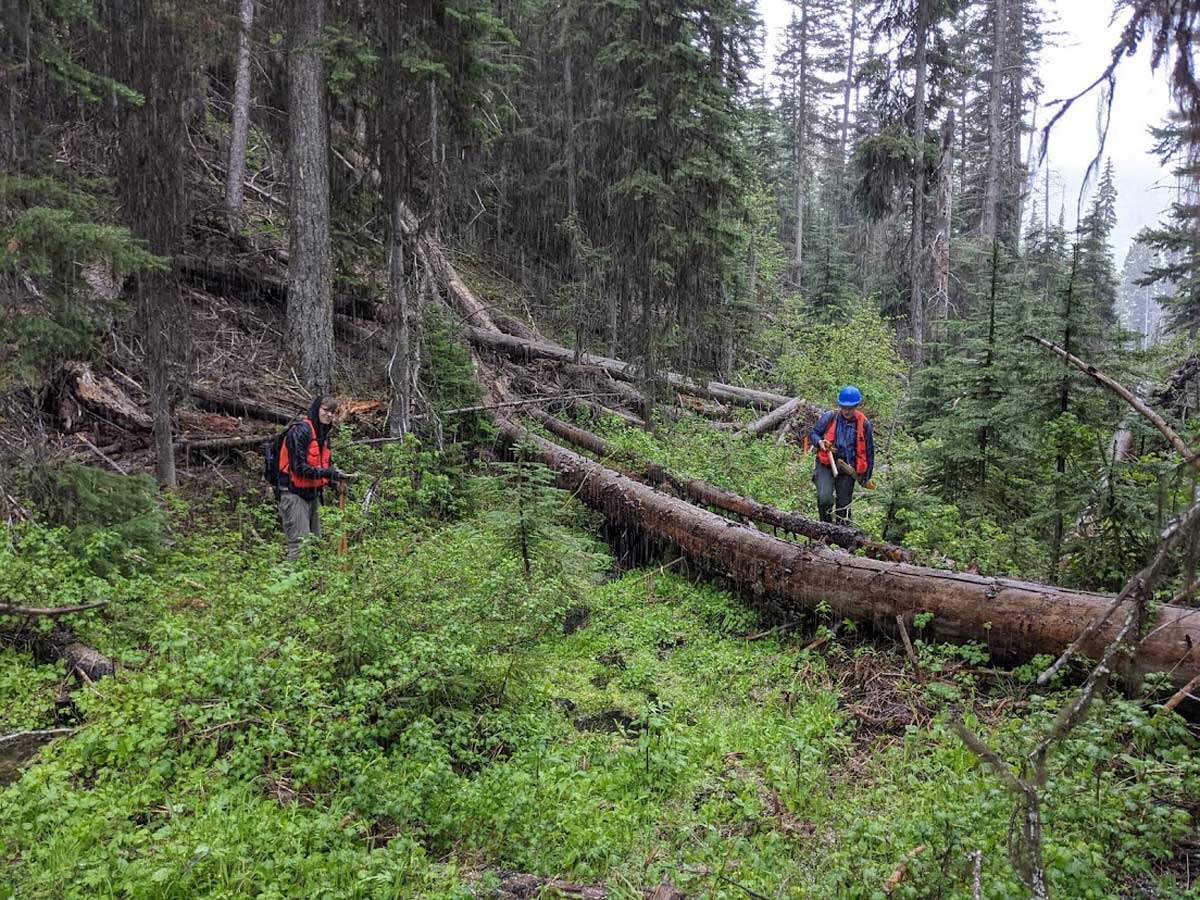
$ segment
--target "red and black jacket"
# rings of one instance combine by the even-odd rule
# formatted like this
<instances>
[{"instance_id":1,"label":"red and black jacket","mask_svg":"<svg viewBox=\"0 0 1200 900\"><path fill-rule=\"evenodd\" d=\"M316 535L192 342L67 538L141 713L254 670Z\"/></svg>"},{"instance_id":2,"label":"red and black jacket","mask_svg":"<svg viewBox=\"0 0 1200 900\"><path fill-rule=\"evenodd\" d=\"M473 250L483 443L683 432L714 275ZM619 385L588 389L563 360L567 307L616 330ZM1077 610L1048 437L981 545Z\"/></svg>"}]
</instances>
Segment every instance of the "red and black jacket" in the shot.
<instances>
[{"instance_id":1,"label":"red and black jacket","mask_svg":"<svg viewBox=\"0 0 1200 900\"><path fill-rule=\"evenodd\" d=\"M286 479L281 478L282 487L307 500L318 497L322 488L330 481L330 454L328 442L328 431L310 416L292 426L285 436L279 455L279 471Z\"/></svg>"}]
</instances>

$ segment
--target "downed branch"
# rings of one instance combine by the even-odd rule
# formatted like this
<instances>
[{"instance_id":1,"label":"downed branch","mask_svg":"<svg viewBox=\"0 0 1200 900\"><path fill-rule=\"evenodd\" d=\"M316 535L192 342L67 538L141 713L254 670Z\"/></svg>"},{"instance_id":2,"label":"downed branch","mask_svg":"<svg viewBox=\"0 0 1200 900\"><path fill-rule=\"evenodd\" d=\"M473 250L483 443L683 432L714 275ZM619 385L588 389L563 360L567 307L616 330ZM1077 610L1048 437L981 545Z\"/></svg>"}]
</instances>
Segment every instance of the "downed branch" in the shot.
<instances>
[{"instance_id":1,"label":"downed branch","mask_svg":"<svg viewBox=\"0 0 1200 900\"><path fill-rule=\"evenodd\" d=\"M610 522L678 548L686 556L725 577L775 612L794 613L828 603L832 616L871 625L886 634L895 634L895 615L932 614L925 635L936 640L984 641L998 659L1028 659L1040 653L1059 654L1076 636L1079 622L1095 619L1112 600L1109 596L1008 579L942 571L903 563L884 562L786 542L657 491L522 428L501 415L495 419L505 442L527 441L554 472L559 486L576 494L582 502L605 513ZM1136 661L1139 674L1154 671L1169 672L1176 683L1183 684L1200 672L1200 622L1177 619L1179 608L1163 607L1157 615L1158 630L1146 639ZM1109 622L1082 648L1097 659L1120 630Z\"/></svg>"},{"instance_id":2,"label":"downed branch","mask_svg":"<svg viewBox=\"0 0 1200 900\"><path fill-rule=\"evenodd\" d=\"M1095 367L1045 339L1032 335L1025 335L1026 339L1032 341L1057 354L1069 364L1092 378L1100 384L1120 397L1155 427L1188 464L1200 471L1200 455L1196 454L1176 432L1153 410L1121 384Z\"/></svg>"},{"instance_id":3,"label":"downed branch","mask_svg":"<svg viewBox=\"0 0 1200 900\"><path fill-rule=\"evenodd\" d=\"M465 334L475 345L523 362L542 359L563 363L581 364L599 369L613 377L628 382L637 382L635 366L618 359L583 353L577 359L574 350L550 342L527 340L479 327L469 327ZM711 381L701 382L675 373L667 372L660 375L668 385L681 392L720 402L769 410L789 402L792 398L769 392Z\"/></svg>"},{"instance_id":4,"label":"downed branch","mask_svg":"<svg viewBox=\"0 0 1200 900\"><path fill-rule=\"evenodd\" d=\"M897 561L911 559L911 552L903 548L874 541L865 533L850 527L817 521L794 512L788 512L728 491L700 479L686 479L675 476L659 464L645 460L606 441L596 435L551 416L533 406L526 414L557 436L605 460L619 460L632 468L634 476L655 486L668 486L679 494L697 503L712 507L795 534L852 549L861 549L868 555L876 558Z\"/></svg>"},{"instance_id":5,"label":"downed branch","mask_svg":"<svg viewBox=\"0 0 1200 900\"><path fill-rule=\"evenodd\" d=\"M18 731L0 736L0 746L21 743L39 743L47 741L55 737L74 735L79 729L71 727L46 729Z\"/></svg>"},{"instance_id":6,"label":"downed branch","mask_svg":"<svg viewBox=\"0 0 1200 900\"><path fill-rule=\"evenodd\" d=\"M26 616L37 617L52 617L85 611L100 608L108 605L111 601L105 600L82 604L59 607L29 607L0 602L0 615Z\"/></svg>"}]
</instances>

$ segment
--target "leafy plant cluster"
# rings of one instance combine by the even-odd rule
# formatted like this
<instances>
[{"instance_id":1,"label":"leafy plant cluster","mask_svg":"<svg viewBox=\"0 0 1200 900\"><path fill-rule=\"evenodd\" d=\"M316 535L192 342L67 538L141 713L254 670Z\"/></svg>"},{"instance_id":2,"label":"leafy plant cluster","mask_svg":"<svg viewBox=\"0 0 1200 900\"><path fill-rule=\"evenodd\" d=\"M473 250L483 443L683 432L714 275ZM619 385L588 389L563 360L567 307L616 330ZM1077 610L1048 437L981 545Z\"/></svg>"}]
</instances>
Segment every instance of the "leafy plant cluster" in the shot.
<instances>
[{"instance_id":1,"label":"leafy plant cluster","mask_svg":"<svg viewBox=\"0 0 1200 900\"><path fill-rule=\"evenodd\" d=\"M806 650L810 635L782 632L747 641L764 626L745 602L664 566L614 574L610 556L588 536L584 511L520 459L480 476L438 467L436 457L413 443L356 451L355 466L382 476L364 515L361 481L345 510L326 508L326 537L297 567L283 564L272 506L253 497L206 496L173 508L176 542L127 577L110 572L98 583L85 560L66 551L62 533L32 527L0 562L14 584L40 567L62 585L56 603L86 591L115 601L75 623L81 635L119 660L118 675L72 695L83 727L52 746L0 795L0 897L73 897L103 891L130 897L464 897L501 867L608 885L614 896L629 897L667 877L692 896L878 896L897 863L923 843L891 896L970 896L970 853L980 849L987 897L1024 896L1005 856L1010 799L991 775L937 720L880 733L855 715L854 670L903 665L889 653L853 642ZM1164 897L1179 896L1165 863L1191 826L1185 809L1199 801L1196 744L1179 719L1113 699L1056 754L1048 828L1052 886L1061 895L1109 897L1136 882ZM0 653L4 729L50 726L60 668L35 665L15 649ZM1058 705L1059 695L1033 696L1025 716L966 679L934 704L975 707L992 744L1015 756ZM987 650L926 647L916 632L918 649L931 671L956 659L979 665ZM917 704L929 689L902 680L896 688Z\"/></svg>"}]
</instances>

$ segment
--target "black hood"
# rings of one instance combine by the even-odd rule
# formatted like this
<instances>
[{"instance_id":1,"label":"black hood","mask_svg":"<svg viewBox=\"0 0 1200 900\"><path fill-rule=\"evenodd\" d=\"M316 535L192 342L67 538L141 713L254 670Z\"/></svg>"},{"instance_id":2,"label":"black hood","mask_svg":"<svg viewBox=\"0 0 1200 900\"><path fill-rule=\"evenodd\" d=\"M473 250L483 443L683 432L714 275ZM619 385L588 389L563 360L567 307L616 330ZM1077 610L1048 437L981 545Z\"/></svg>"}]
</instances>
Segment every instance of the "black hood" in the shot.
<instances>
[{"instance_id":1,"label":"black hood","mask_svg":"<svg viewBox=\"0 0 1200 900\"><path fill-rule=\"evenodd\" d=\"M317 395L309 409L308 416L316 433L315 435L319 444L326 444L328 435L328 427L321 422L319 412L322 403L325 399L325 395Z\"/></svg>"}]
</instances>

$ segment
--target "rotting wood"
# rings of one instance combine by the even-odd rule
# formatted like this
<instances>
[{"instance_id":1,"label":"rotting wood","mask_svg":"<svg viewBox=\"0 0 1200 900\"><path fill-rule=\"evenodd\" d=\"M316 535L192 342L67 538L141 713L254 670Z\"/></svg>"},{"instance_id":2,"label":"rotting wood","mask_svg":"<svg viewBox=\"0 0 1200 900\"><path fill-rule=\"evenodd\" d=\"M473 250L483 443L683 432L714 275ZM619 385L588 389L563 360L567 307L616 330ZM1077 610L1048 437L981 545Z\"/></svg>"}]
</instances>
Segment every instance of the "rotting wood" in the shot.
<instances>
[{"instance_id":1,"label":"rotting wood","mask_svg":"<svg viewBox=\"0 0 1200 900\"><path fill-rule=\"evenodd\" d=\"M719 509L794 534L855 550L860 549L869 556L892 561L910 560L912 553L904 548L876 542L863 532L850 527L817 521L797 513L785 511L734 493L702 480L681 478L671 473L662 466L616 446L594 434L549 415L533 406L526 414L557 436L607 461L616 460L631 468L634 476L656 486L666 486L692 501Z\"/></svg>"},{"instance_id":2,"label":"rotting wood","mask_svg":"<svg viewBox=\"0 0 1200 900\"><path fill-rule=\"evenodd\" d=\"M65 431L75 431L83 421L83 411L105 418L124 428L141 432L151 431L151 417L112 380L106 376L95 372L87 362L69 361L63 365L65 396L59 410Z\"/></svg>"},{"instance_id":3,"label":"rotting wood","mask_svg":"<svg viewBox=\"0 0 1200 900\"><path fill-rule=\"evenodd\" d=\"M476 345L524 362L541 359L564 363L577 363L597 368L620 380L636 383L639 375L634 366L621 360L587 353L580 354L578 359L571 349L546 341L531 341L504 334L484 327L468 327L465 335ZM791 398L776 393L710 381L703 382L671 372L660 373L669 386L681 392L719 402L770 410L787 403Z\"/></svg>"},{"instance_id":4,"label":"rotting wood","mask_svg":"<svg viewBox=\"0 0 1200 900\"><path fill-rule=\"evenodd\" d=\"M896 615L931 614L925 633L936 640L983 642L996 659L1028 659L1040 653L1056 655L1076 638L1080 622L1094 621L1111 601L1111 596L1016 580L950 572L847 555L829 549L794 545L671 497L523 429L502 415L495 418L505 442L527 441L555 473L557 484L604 514L612 524L671 545L698 564L728 579L766 608L788 615L813 609L824 601L835 618L848 618L893 636ZM1183 619L1184 610L1162 607L1137 658L1138 673L1167 672L1175 683L1184 684L1200 672L1200 621ZM1098 659L1120 628L1111 621L1093 635L1082 651Z\"/></svg>"}]
</instances>

